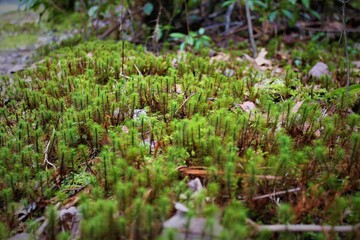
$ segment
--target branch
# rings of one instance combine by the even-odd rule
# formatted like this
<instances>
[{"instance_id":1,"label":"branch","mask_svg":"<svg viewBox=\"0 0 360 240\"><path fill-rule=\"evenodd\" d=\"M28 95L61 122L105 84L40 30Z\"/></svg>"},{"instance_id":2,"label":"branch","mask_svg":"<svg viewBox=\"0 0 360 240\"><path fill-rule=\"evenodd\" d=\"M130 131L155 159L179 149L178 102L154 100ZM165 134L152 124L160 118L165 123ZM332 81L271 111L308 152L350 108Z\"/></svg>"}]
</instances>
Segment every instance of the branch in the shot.
<instances>
[{"instance_id":1,"label":"branch","mask_svg":"<svg viewBox=\"0 0 360 240\"><path fill-rule=\"evenodd\" d=\"M347 100L349 96L350 75L350 70L348 54L347 42L347 38L346 21L346 3L350 1L351 0L342 0L342 15L343 27L344 41L346 57L347 74L346 91L346 96Z\"/></svg>"},{"instance_id":2,"label":"branch","mask_svg":"<svg viewBox=\"0 0 360 240\"><path fill-rule=\"evenodd\" d=\"M189 97L187 97L176 111L175 110L174 117L177 113L186 103L195 93L191 93Z\"/></svg>"},{"instance_id":3,"label":"branch","mask_svg":"<svg viewBox=\"0 0 360 240\"><path fill-rule=\"evenodd\" d=\"M258 232L266 230L266 231L275 232L344 232L342 233L349 232L355 232L360 230L360 224L352 225L344 225L334 226L326 225L304 224L286 224L264 225L259 225L250 219L246 219L247 223L254 227Z\"/></svg>"},{"instance_id":4,"label":"branch","mask_svg":"<svg viewBox=\"0 0 360 240\"><path fill-rule=\"evenodd\" d=\"M248 0L246 0L245 3L246 15L249 28L248 26L248 28L250 41L253 54L253 56L255 59L257 55L256 51L256 47L253 34L253 28L252 23L250 10L248 2Z\"/></svg>"},{"instance_id":5,"label":"branch","mask_svg":"<svg viewBox=\"0 0 360 240\"><path fill-rule=\"evenodd\" d=\"M48 157L49 148L51 144L51 140L52 140L55 134L55 129L53 129L53 132L51 137L50 138L50 139L46 145L45 149L44 150L44 164L47 164L51 166L56 170L56 166L53 163L49 162Z\"/></svg>"},{"instance_id":6,"label":"branch","mask_svg":"<svg viewBox=\"0 0 360 240\"><path fill-rule=\"evenodd\" d=\"M252 198L252 200L259 200L261 199L274 197L279 195L283 195L289 193L301 191L301 189L302 188L298 187L296 188L295 188L287 190L280 191L268 194L257 196ZM241 198L240 201L245 201L245 199Z\"/></svg>"},{"instance_id":7,"label":"branch","mask_svg":"<svg viewBox=\"0 0 360 240\"><path fill-rule=\"evenodd\" d=\"M226 18L225 31L225 35L228 35L230 29L231 19L231 15L233 11L235 3L234 1L228 8L228 9L226 13ZM227 43L228 45L228 40Z\"/></svg>"}]
</instances>

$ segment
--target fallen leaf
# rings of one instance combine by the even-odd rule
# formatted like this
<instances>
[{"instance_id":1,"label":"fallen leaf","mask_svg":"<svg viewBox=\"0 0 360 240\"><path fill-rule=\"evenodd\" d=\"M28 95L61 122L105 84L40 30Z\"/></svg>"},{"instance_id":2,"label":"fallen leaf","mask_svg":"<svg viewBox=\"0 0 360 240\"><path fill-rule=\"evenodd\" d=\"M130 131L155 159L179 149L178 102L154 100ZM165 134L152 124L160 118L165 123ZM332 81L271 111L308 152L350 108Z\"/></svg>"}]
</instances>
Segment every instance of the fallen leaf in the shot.
<instances>
[{"instance_id":1,"label":"fallen leaf","mask_svg":"<svg viewBox=\"0 0 360 240\"><path fill-rule=\"evenodd\" d=\"M129 130L124 124L121 128L124 133L128 134L129 132Z\"/></svg>"},{"instance_id":2,"label":"fallen leaf","mask_svg":"<svg viewBox=\"0 0 360 240\"><path fill-rule=\"evenodd\" d=\"M240 106L244 111L248 113L255 109L256 107L254 103L249 101L245 101L247 102L242 102L244 103L240 104Z\"/></svg>"},{"instance_id":3,"label":"fallen leaf","mask_svg":"<svg viewBox=\"0 0 360 240\"><path fill-rule=\"evenodd\" d=\"M118 108L116 108L113 113L113 117L116 119L118 119L120 113L120 109Z\"/></svg>"},{"instance_id":4,"label":"fallen leaf","mask_svg":"<svg viewBox=\"0 0 360 240\"><path fill-rule=\"evenodd\" d=\"M209 227L207 218L201 217L196 217L198 216L192 217L189 222L187 215L186 214L189 210L184 204L180 203L175 203L175 208L177 211L171 218L167 220L163 223L164 231L161 235L166 236L166 230L171 229L175 230L175 235L174 239L187 239L191 240L200 239L212 239L219 236L223 229L220 223L220 214L215 215L215 220L210 229Z\"/></svg>"},{"instance_id":5,"label":"fallen leaf","mask_svg":"<svg viewBox=\"0 0 360 240\"><path fill-rule=\"evenodd\" d=\"M59 216L61 223L62 228L66 230L71 232L72 239L73 239L80 236L80 225L81 217L80 213L76 207L71 207L69 208L60 210L59 215Z\"/></svg>"},{"instance_id":6,"label":"fallen leaf","mask_svg":"<svg viewBox=\"0 0 360 240\"><path fill-rule=\"evenodd\" d=\"M360 50L360 42L358 42L354 44L354 48L358 50Z\"/></svg>"},{"instance_id":7,"label":"fallen leaf","mask_svg":"<svg viewBox=\"0 0 360 240\"><path fill-rule=\"evenodd\" d=\"M133 119L135 120L137 119L142 115L146 116L146 110L144 109L134 109Z\"/></svg>"},{"instance_id":8,"label":"fallen leaf","mask_svg":"<svg viewBox=\"0 0 360 240\"><path fill-rule=\"evenodd\" d=\"M221 52L216 55L210 58L210 62L211 64L217 61L227 61L231 58L230 57L228 54Z\"/></svg>"},{"instance_id":9,"label":"fallen leaf","mask_svg":"<svg viewBox=\"0 0 360 240\"><path fill-rule=\"evenodd\" d=\"M235 72L233 69L226 68L224 74L225 76L230 77L234 76Z\"/></svg>"},{"instance_id":10,"label":"fallen leaf","mask_svg":"<svg viewBox=\"0 0 360 240\"><path fill-rule=\"evenodd\" d=\"M202 184L199 178L197 176L197 178L190 180L188 183L189 188L195 193L197 194L198 193L204 188L202 185Z\"/></svg>"},{"instance_id":11,"label":"fallen leaf","mask_svg":"<svg viewBox=\"0 0 360 240\"><path fill-rule=\"evenodd\" d=\"M267 52L263 47L255 60L254 58L253 58L246 54L244 54L245 59L251 62L256 70L266 70L271 68L272 62L269 60L264 58L266 57Z\"/></svg>"},{"instance_id":12,"label":"fallen leaf","mask_svg":"<svg viewBox=\"0 0 360 240\"><path fill-rule=\"evenodd\" d=\"M329 77L330 73L328 69L328 67L325 63L321 62L318 62L313 66L309 72L309 75L315 78L319 78L323 76L328 75Z\"/></svg>"},{"instance_id":13,"label":"fallen leaf","mask_svg":"<svg viewBox=\"0 0 360 240\"><path fill-rule=\"evenodd\" d=\"M183 93L181 84L177 84L176 83L175 88L176 93L181 94Z\"/></svg>"},{"instance_id":14,"label":"fallen leaf","mask_svg":"<svg viewBox=\"0 0 360 240\"><path fill-rule=\"evenodd\" d=\"M265 57L268 52L263 48L262 47L256 59L255 58L255 62L260 66L264 66L263 65L267 66L271 66L272 62L269 60L265 58Z\"/></svg>"},{"instance_id":15,"label":"fallen leaf","mask_svg":"<svg viewBox=\"0 0 360 240\"><path fill-rule=\"evenodd\" d=\"M352 61L352 63L355 67L359 69L360 67L360 60L356 61Z\"/></svg>"},{"instance_id":16,"label":"fallen leaf","mask_svg":"<svg viewBox=\"0 0 360 240\"><path fill-rule=\"evenodd\" d=\"M177 202L175 204L175 209L180 212L185 213L189 211L189 210L184 204Z\"/></svg>"},{"instance_id":17,"label":"fallen leaf","mask_svg":"<svg viewBox=\"0 0 360 240\"><path fill-rule=\"evenodd\" d=\"M248 54L244 54L245 59L258 66L255 60L250 56Z\"/></svg>"}]
</instances>

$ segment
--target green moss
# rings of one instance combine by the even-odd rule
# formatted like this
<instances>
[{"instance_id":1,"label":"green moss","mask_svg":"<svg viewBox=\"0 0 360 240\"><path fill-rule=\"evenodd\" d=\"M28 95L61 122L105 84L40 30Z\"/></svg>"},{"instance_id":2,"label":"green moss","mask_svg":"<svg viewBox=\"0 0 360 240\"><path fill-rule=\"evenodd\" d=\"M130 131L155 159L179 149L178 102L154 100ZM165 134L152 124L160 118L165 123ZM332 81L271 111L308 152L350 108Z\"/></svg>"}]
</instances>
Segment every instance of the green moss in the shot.
<instances>
[{"instance_id":1,"label":"green moss","mask_svg":"<svg viewBox=\"0 0 360 240\"><path fill-rule=\"evenodd\" d=\"M154 239L160 234L162 222L172 214L172 202L181 201L200 212L191 211L188 220L201 213L202 205L206 210L214 206L225 209L222 221L225 229L223 235L231 239L237 236L250 237L251 233L245 224L245 219L249 217L263 223L277 223L279 219L285 223L294 221L307 222L315 218L341 225L342 211L328 211L329 216L321 215L321 206L343 206L341 199L351 199L352 192L356 192L358 175L356 157L358 153L359 137L357 133L359 127L358 114L349 114L347 108L352 105L344 97L344 90L334 84L325 89L302 83L299 76L290 70L273 78L269 71L259 72L232 58L227 62L210 62L207 51L202 51L196 56L190 53L156 56L137 46L126 42L122 60L122 44L111 41L90 41L74 47L65 47L52 52L35 68L24 71L15 76L13 84L5 90L12 101L1 108L0 148L0 186L4 187L0 196L1 208L8 208L19 199L55 199L65 202L68 197L85 188L90 192L83 195L79 203L83 216L81 237L88 238L127 239L131 236L137 239ZM203 180L209 184L193 201L186 180L179 179L178 165L201 166L209 171ZM266 198L258 202L257 196L283 190L297 188L300 181L305 194L281 195L282 206L278 209ZM49 234L57 235L54 211L49 207L48 215L53 219ZM299 196L306 197L306 202L320 207L293 207L304 202ZM357 95L358 85L350 87L351 95ZM338 191L346 184L348 189L345 194ZM234 70L233 76L228 76L229 68ZM352 204L357 210L357 197ZM335 203L326 203L331 196ZM277 176L268 180L264 175ZM332 92L325 98L326 91ZM239 203L240 197L245 203Z\"/></svg>"}]
</instances>

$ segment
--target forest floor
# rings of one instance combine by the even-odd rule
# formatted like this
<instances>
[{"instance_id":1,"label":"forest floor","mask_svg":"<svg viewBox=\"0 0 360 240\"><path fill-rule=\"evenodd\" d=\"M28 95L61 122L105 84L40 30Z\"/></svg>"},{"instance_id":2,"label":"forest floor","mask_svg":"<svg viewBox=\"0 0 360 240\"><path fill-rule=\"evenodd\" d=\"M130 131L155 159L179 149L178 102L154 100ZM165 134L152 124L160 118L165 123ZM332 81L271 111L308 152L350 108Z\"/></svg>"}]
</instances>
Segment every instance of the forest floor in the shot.
<instances>
[{"instance_id":1,"label":"forest floor","mask_svg":"<svg viewBox=\"0 0 360 240\"><path fill-rule=\"evenodd\" d=\"M70 28L58 30L43 23L39 23L39 14L32 11L23 11L19 6L17 1L1 1L0 4L0 61L0 75L10 74L28 67L32 64L37 53L37 50L45 46L49 46L58 44L62 41L70 38L74 36L76 30Z\"/></svg>"}]
</instances>

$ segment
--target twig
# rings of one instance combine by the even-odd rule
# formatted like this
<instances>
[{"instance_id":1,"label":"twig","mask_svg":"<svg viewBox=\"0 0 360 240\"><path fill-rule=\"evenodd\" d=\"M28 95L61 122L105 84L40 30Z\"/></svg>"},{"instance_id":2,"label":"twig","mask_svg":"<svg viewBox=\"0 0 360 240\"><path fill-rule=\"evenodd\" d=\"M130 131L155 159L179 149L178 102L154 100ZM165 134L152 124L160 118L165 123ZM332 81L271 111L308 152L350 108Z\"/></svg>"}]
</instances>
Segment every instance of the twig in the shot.
<instances>
[{"instance_id":1,"label":"twig","mask_svg":"<svg viewBox=\"0 0 360 240\"><path fill-rule=\"evenodd\" d=\"M189 35L190 33L190 29L189 18L188 11L187 0L184 0L185 7L186 19L187 34Z\"/></svg>"},{"instance_id":2,"label":"twig","mask_svg":"<svg viewBox=\"0 0 360 240\"><path fill-rule=\"evenodd\" d=\"M137 71L140 76L143 77L143 75L135 63L133 63L133 64Z\"/></svg>"},{"instance_id":3,"label":"twig","mask_svg":"<svg viewBox=\"0 0 360 240\"><path fill-rule=\"evenodd\" d=\"M235 3L234 1L228 8L226 14L225 32L225 35L228 35L230 29L231 19L231 15L233 11ZM227 46L228 44L228 39L226 42Z\"/></svg>"},{"instance_id":4,"label":"twig","mask_svg":"<svg viewBox=\"0 0 360 240\"><path fill-rule=\"evenodd\" d=\"M53 5L53 7L57 10L62 13L65 13L65 10L56 4L54 1L50 0L51 1L47 1L52 5Z\"/></svg>"},{"instance_id":5,"label":"twig","mask_svg":"<svg viewBox=\"0 0 360 240\"><path fill-rule=\"evenodd\" d=\"M285 190L272 193L259 196L252 198L252 200L257 200L266 198L270 198L275 196L282 195L289 193L301 191L301 188L299 187L296 188L287 190ZM243 199L242 201L244 201Z\"/></svg>"},{"instance_id":6,"label":"twig","mask_svg":"<svg viewBox=\"0 0 360 240\"><path fill-rule=\"evenodd\" d=\"M56 170L56 166L53 163L49 162L48 157L49 148L51 144L51 140L52 140L55 134L55 129L53 129L53 132L51 137L50 138L50 139L46 145L46 146L44 150L44 165L47 164L51 166Z\"/></svg>"},{"instance_id":7,"label":"twig","mask_svg":"<svg viewBox=\"0 0 360 240\"><path fill-rule=\"evenodd\" d=\"M125 51L124 49L125 45L123 35L123 21L124 15L123 17L124 13L124 0L122 0L121 5L122 6L121 11L121 15L120 32L120 39L122 43L122 57L121 70L121 74L124 74L125 76L124 69L124 51Z\"/></svg>"},{"instance_id":8,"label":"twig","mask_svg":"<svg viewBox=\"0 0 360 240\"><path fill-rule=\"evenodd\" d=\"M248 25L249 36L252 49L254 59L257 55L256 48L256 47L253 34L253 28L252 23L250 10L248 0L246 0L245 3L246 14Z\"/></svg>"},{"instance_id":9,"label":"twig","mask_svg":"<svg viewBox=\"0 0 360 240\"><path fill-rule=\"evenodd\" d=\"M342 1L342 15L343 27L344 41L346 57L347 74L346 91L346 97L348 100L349 94L350 76L350 70L348 54L347 42L347 38L346 21L346 3L350 1L351 0L340 0L341 3Z\"/></svg>"},{"instance_id":10,"label":"twig","mask_svg":"<svg viewBox=\"0 0 360 240\"><path fill-rule=\"evenodd\" d=\"M217 23L205 26L204 29L207 30L213 29L226 26L226 22L220 22L222 23ZM244 26L244 22L242 21L233 21L232 23L231 21L229 28L232 26L239 27L240 27ZM221 34L223 35L226 33Z\"/></svg>"},{"instance_id":11,"label":"twig","mask_svg":"<svg viewBox=\"0 0 360 240\"><path fill-rule=\"evenodd\" d=\"M264 225L259 225L250 219L246 220L249 225L253 226L255 230L259 232L264 230L272 232L331 232L355 232L360 230L360 224L352 225L346 225L332 226L326 225L304 224L286 224Z\"/></svg>"},{"instance_id":12,"label":"twig","mask_svg":"<svg viewBox=\"0 0 360 240\"><path fill-rule=\"evenodd\" d=\"M80 3L82 9L81 10L81 16L85 15L85 18L82 23L83 27L82 29L82 33L84 37L84 38L87 42L88 38L88 33L87 29L88 31L87 24L87 9L86 5L85 0L81 0Z\"/></svg>"},{"instance_id":13,"label":"twig","mask_svg":"<svg viewBox=\"0 0 360 240\"><path fill-rule=\"evenodd\" d=\"M100 36L99 39L102 40L106 38L107 37L117 29L122 24L118 23L117 24L111 27Z\"/></svg>"},{"instance_id":14,"label":"twig","mask_svg":"<svg viewBox=\"0 0 360 240\"><path fill-rule=\"evenodd\" d=\"M285 190L272 193L259 196L253 198L253 200L257 200L266 198L271 197L272 197L285 194L295 192L301 191L301 188L299 187L296 188L287 190Z\"/></svg>"},{"instance_id":15,"label":"twig","mask_svg":"<svg viewBox=\"0 0 360 240\"><path fill-rule=\"evenodd\" d=\"M156 21L156 25L155 25L152 38L153 42L153 47L154 53L155 51L158 55L158 39L159 41L158 37L160 29L160 23L159 25L162 8L162 5L160 5L160 7Z\"/></svg>"},{"instance_id":16,"label":"twig","mask_svg":"<svg viewBox=\"0 0 360 240\"><path fill-rule=\"evenodd\" d=\"M190 96L185 99L180 106L175 112L174 115L176 115L176 114L186 103L195 93L191 93Z\"/></svg>"},{"instance_id":17,"label":"twig","mask_svg":"<svg viewBox=\"0 0 360 240\"><path fill-rule=\"evenodd\" d=\"M311 32L318 32L335 33L341 33L345 30L341 29L341 30L329 28L328 27L326 28L308 27L304 27L299 29L304 30ZM346 32L356 33L360 33L360 28L348 28L347 27Z\"/></svg>"}]
</instances>

